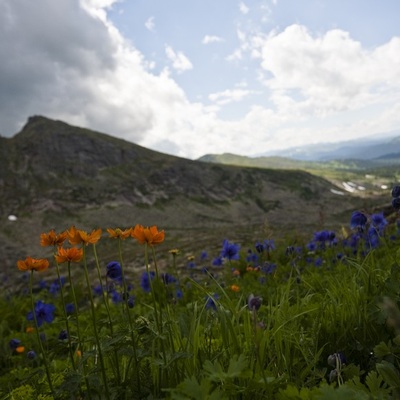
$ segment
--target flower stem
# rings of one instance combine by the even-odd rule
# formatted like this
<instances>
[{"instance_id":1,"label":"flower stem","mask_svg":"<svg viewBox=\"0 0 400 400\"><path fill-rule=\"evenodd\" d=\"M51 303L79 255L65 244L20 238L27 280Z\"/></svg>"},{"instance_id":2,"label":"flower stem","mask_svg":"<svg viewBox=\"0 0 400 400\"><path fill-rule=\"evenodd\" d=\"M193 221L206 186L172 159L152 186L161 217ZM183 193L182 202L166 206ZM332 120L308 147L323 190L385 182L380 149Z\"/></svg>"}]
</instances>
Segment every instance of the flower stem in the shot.
<instances>
[{"instance_id":1,"label":"flower stem","mask_svg":"<svg viewBox=\"0 0 400 400\"><path fill-rule=\"evenodd\" d=\"M60 274L59 266L56 260L56 268L60 289L62 302L63 312L65 318L66 324L69 352L70 357L72 366L75 372L76 370L76 365L74 359L74 355L72 347L71 338L71 331L69 325L68 314L67 316L66 308L64 292Z\"/></svg>"},{"instance_id":2,"label":"flower stem","mask_svg":"<svg viewBox=\"0 0 400 400\"><path fill-rule=\"evenodd\" d=\"M46 355L41 338L40 338L38 322L37 320L34 301L33 296L33 270L31 270L30 281L30 295L31 299L32 311L33 316L36 330L37 338L42 355L47 377L48 383L53 397L55 398L55 394L51 378L50 372Z\"/></svg>"},{"instance_id":3,"label":"flower stem","mask_svg":"<svg viewBox=\"0 0 400 400\"><path fill-rule=\"evenodd\" d=\"M113 325L110 312L109 304L107 299L105 295L105 292L104 287L102 281L100 268L95 244L93 244L93 249L96 265L96 267L101 288L103 301L106 308L106 310L108 317L110 329L111 336L115 335L114 334ZM118 355L116 350L114 350L115 360L116 369L118 382L122 383L121 379L121 376L119 366Z\"/></svg>"},{"instance_id":4,"label":"flower stem","mask_svg":"<svg viewBox=\"0 0 400 400\"><path fill-rule=\"evenodd\" d=\"M82 356L84 352L82 342L82 338L80 330L79 315L79 310L74 287L72 280L71 271L71 263L72 262L68 261L68 277L74 304L77 330L79 348ZM90 391L90 387L88 378L87 373L86 366L85 362L82 362L82 366L85 380L88 394L89 398L91 398Z\"/></svg>"},{"instance_id":5,"label":"flower stem","mask_svg":"<svg viewBox=\"0 0 400 400\"><path fill-rule=\"evenodd\" d=\"M135 364L135 369L137 377L138 392L142 391L141 390L140 376L139 363L137 356L136 342L134 334L132 318L131 317L130 309L128 303L128 299L129 301L128 295L126 279L125 275L123 259L122 254L122 250L121 245L122 247L121 239L118 239L118 251L121 268L122 279L123 285L123 298L126 310L126 315L127 313L131 337L134 354Z\"/></svg>"},{"instance_id":6,"label":"flower stem","mask_svg":"<svg viewBox=\"0 0 400 400\"><path fill-rule=\"evenodd\" d=\"M95 339L98 350L101 367L101 370L103 378L105 389L105 394L107 399L111 399L110 398L105 368L103 355L101 347L97 329L97 325L95 309L93 300L93 296L88 273L85 246L83 246L83 250L84 270L86 281L91 307L92 320Z\"/></svg>"}]
</instances>

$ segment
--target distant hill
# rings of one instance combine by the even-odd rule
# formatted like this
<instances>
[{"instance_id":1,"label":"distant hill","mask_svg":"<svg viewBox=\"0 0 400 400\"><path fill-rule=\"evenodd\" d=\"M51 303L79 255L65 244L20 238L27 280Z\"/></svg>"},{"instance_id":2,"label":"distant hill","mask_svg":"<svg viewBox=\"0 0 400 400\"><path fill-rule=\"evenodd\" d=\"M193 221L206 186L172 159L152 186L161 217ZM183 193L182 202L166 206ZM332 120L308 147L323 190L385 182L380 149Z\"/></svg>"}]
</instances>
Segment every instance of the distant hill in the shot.
<instances>
[{"instance_id":1,"label":"distant hill","mask_svg":"<svg viewBox=\"0 0 400 400\"><path fill-rule=\"evenodd\" d=\"M349 195L339 196L330 191L336 188L328 181L303 171L290 171L219 165L184 159L156 152L114 137L39 116L30 118L21 131L12 138L0 138L0 259L4 265L14 269L17 258L28 256L40 256L39 234L50 229L63 230L73 224L83 229L132 226L138 223L145 225L155 224L167 230L166 246L175 247L173 239L179 237L181 242L194 246L210 234L221 235L217 245L227 234L232 239L251 239L268 224L274 232L314 229L322 224L328 226L348 219L349 214L361 200ZM16 215L17 221L8 220L8 215Z\"/></svg>"},{"instance_id":2,"label":"distant hill","mask_svg":"<svg viewBox=\"0 0 400 400\"><path fill-rule=\"evenodd\" d=\"M367 160L371 160L383 157L387 154L392 153L400 153L400 131L395 131L382 135L334 143L322 143L290 148L284 150L264 153L260 155L266 157L277 156L306 161L325 161L350 159Z\"/></svg>"}]
</instances>

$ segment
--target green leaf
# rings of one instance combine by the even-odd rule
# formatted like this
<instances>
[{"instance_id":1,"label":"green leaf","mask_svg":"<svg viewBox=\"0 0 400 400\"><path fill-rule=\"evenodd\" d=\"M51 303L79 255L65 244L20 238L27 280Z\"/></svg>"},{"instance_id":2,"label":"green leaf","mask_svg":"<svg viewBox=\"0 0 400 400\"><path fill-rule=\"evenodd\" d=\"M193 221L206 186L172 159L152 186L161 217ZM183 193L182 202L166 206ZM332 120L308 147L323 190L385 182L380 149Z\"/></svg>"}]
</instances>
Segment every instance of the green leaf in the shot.
<instances>
[{"instance_id":1,"label":"green leaf","mask_svg":"<svg viewBox=\"0 0 400 400\"><path fill-rule=\"evenodd\" d=\"M382 341L377 345L375 346L373 350L375 355L380 358L382 358L392 353L390 348L389 347L386 343Z\"/></svg>"},{"instance_id":2,"label":"green leaf","mask_svg":"<svg viewBox=\"0 0 400 400\"><path fill-rule=\"evenodd\" d=\"M382 361L382 362L376 365L376 368L381 376L382 376L384 381L392 388L400 388L400 382L399 373L397 369L390 363L386 361Z\"/></svg>"},{"instance_id":3,"label":"green leaf","mask_svg":"<svg viewBox=\"0 0 400 400\"><path fill-rule=\"evenodd\" d=\"M381 390L381 386L383 382L382 376L381 378L376 371L370 371L365 380L365 382L367 386L371 393L371 394L375 395L378 394Z\"/></svg>"}]
</instances>

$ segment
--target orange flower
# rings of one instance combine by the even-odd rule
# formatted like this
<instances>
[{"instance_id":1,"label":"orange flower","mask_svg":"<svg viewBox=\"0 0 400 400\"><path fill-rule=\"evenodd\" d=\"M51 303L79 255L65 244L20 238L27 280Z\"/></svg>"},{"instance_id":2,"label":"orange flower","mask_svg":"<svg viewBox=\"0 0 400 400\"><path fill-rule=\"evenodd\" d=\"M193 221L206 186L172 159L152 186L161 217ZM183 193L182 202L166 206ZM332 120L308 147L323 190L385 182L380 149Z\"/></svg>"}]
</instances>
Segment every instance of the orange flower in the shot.
<instances>
[{"instance_id":1,"label":"orange flower","mask_svg":"<svg viewBox=\"0 0 400 400\"><path fill-rule=\"evenodd\" d=\"M25 347L23 346L19 346L15 348L16 353L20 354L24 352L25 351Z\"/></svg>"},{"instance_id":2,"label":"orange flower","mask_svg":"<svg viewBox=\"0 0 400 400\"><path fill-rule=\"evenodd\" d=\"M28 333L32 333L35 329L34 327L30 326L26 327L26 328L25 332Z\"/></svg>"},{"instance_id":3,"label":"orange flower","mask_svg":"<svg viewBox=\"0 0 400 400\"><path fill-rule=\"evenodd\" d=\"M83 249L79 249L75 247L73 247L66 249L62 247L59 247L55 256L57 263L62 264L60 263L69 262L78 262L82 259L83 255Z\"/></svg>"},{"instance_id":4,"label":"orange flower","mask_svg":"<svg viewBox=\"0 0 400 400\"><path fill-rule=\"evenodd\" d=\"M230 288L233 292L238 292L240 291L240 287L239 286L234 284L235 285L231 285Z\"/></svg>"},{"instance_id":5,"label":"orange flower","mask_svg":"<svg viewBox=\"0 0 400 400\"><path fill-rule=\"evenodd\" d=\"M141 245L146 243L149 245L159 244L163 242L165 237L164 229L159 232L157 227L153 226L145 228L141 225L136 225L132 231L131 236L137 240Z\"/></svg>"},{"instance_id":6,"label":"orange flower","mask_svg":"<svg viewBox=\"0 0 400 400\"><path fill-rule=\"evenodd\" d=\"M47 259L35 259L31 257L27 257L24 261L20 260L17 262L17 266L19 270L24 271L31 271L33 270L38 271L42 271L46 270L49 266L49 263Z\"/></svg>"},{"instance_id":7,"label":"orange flower","mask_svg":"<svg viewBox=\"0 0 400 400\"><path fill-rule=\"evenodd\" d=\"M108 232L111 238L118 238L122 240L123 240L130 236L132 231L132 228L122 230L119 228L114 229L108 228L107 227L107 232Z\"/></svg>"},{"instance_id":8,"label":"orange flower","mask_svg":"<svg viewBox=\"0 0 400 400\"><path fill-rule=\"evenodd\" d=\"M51 230L47 233L42 233L40 236L41 240L40 241L41 246L45 247L48 246L53 246L58 245L56 246L61 246L66 239L67 237L67 233L65 232L58 234L57 235L53 228L52 230Z\"/></svg>"},{"instance_id":9,"label":"orange flower","mask_svg":"<svg viewBox=\"0 0 400 400\"><path fill-rule=\"evenodd\" d=\"M81 357L82 356L82 352L80 350L76 350L76 353L77 357Z\"/></svg>"},{"instance_id":10,"label":"orange flower","mask_svg":"<svg viewBox=\"0 0 400 400\"><path fill-rule=\"evenodd\" d=\"M95 244L100 238L102 233L102 229L93 230L89 235L86 231L76 229L75 226L71 226L71 227L67 232L68 238L70 243L73 245L86 244L84 245L90 244L88 243Z\"/></svg>"},{"instance_id":11,"label":"orange flower","mask_svg":"<svg viewBox=\"0 0 400 400\"><path fill-rule=\"evenodd\" d=\"M240 276L240 271L236 269L235 268L232 272L234 276Z\"/></svg>"}]
</instances>

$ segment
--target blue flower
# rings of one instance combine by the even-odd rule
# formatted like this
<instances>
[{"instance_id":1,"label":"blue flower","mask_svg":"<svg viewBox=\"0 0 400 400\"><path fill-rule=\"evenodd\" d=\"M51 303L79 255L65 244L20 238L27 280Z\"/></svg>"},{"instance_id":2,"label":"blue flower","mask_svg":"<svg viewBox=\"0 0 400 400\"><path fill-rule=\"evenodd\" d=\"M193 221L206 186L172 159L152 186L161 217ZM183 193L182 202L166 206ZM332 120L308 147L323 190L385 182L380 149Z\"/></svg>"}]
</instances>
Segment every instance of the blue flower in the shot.
<instances>
[{"instance_id":1,"label":"blue flower","mask_svg":"<svg viewBox=\"0 0 400 400\"><path fill-rule=\"evenodd\" d=\"M115 261L111 261L113 262L108 263L106 267L107 271L106 276L112 280L115 281L121 281L122 279L122 268L119 262Z\"/></svg>"},{"instance_id":2,"label":"blue flower","mask_svg":"<svg viewBox=\"0 0 400 400\"><path fill-rule=\"evenodd\" d=\"M396 209L400 209L400 197L399 197L392 199L392 206Z\"/></svg>"},{"instance_id":3,"label":"blue flower","mask_svg":"<svg viewBox=\"0 0 400 400\"><path fill-rule=\"evenodd\" d=\"M115 304L122 302L123 298L122 294L118 292L115 289L113 292L112 290L111 296L112 302Z\"/></svg>"},{"instance_id":4,"label":"blue flower","mask_svg":"<svg viewBox=\"0 0 400 400\"><path fill-rule=\"evenodd\" d=\"M350 222L350 228L353 229L358 229L358 231L363 232L365 228L367 221L367 217L363 213L358 211L354 211L352 214Z\"/></svg>"},{"instance_id":5,"label":"blue flower","mask_svg":"<svg viewBox=\"0 0 400 400\"><path fill-rule=\"evenodd\" d=\"M391 194L393 198L399 198L400 196L400 186L394 186L392 190Z\"/></svg>"},{"instance_id":6,"label":"blue flower","mask_svg":"<svg viewBox=\"0 0 400 400\"><path fill-rule=\"evenodd\" d=\"M103 290L101 284L96 285L98 286L92 287L93 295L96 296L102 296Z\"/></svg>"},{"instance_id":7,"label":"blue flower","mask_svg":"<svg viewBox=\"0 0 400 400\"><path fill-rule=\"evenodd\" d=\"M54 297L57 296L58 292L60 291L60 287L58 281L54 281L54 282L50 284L49 291Z\"/></svg>"},{"instance_id":8,"label":"blue flower","mask_svg":"<svg viewBox=\"0 0 400 400\"><path fill-rule=\"evenodd\" d=\"M219 294L215 294L212 296L208 296L206 300L205 308L208 310L210 309L215 310L217 309L217 306L215 300L217 300L219 296L217 295Z\"/></svg>"},{"instance_id":9,"label":"blue flower","mask_svg":"<svg viewBox=\"0 0 400 400\"><path fill-rule=\"evenodd\" d=\"M311 241L312 242L309 242L306 246L308 250L312 252L316 250L317 246L316 246L315 242Z\"/></svg>"},{"instance_id":10,"label":"blue flower","mask_svg":"<svg viewBox=\"0 0 400 400\"><path fill-rule=\"evenodd\" d=\"M265 251L269 252L270 251L275 249L275 247L274 240L270 239L266 239L265 241L264 239L264 247Z\"/></svg>"},{"instance_id":11,"label":"blue flower","mask_svg":"<svg viewBox=\"0 0 400 400\"><path fill-rule=\"evenodd\" d=\"M174 283L178 282L177 281L177 279L173 276L167 273L163 274L162 273L161 276L163 283L166 285Z\"/></svg>"},{"instance_id":12,"label":"blue flower","mask_svg":"<svg viewBox=\"0 0 400 400\"><path fill-rule=\"evenodd\" d=\"M373 248L377 248L379 244L379 235L376 229L372 226L368 229L368 231L367 240L370 247Z\"/></svg>"},{"instance_id":13,"label":"blue flower","mask_svg":"<svg viewBox=\"0 0 400 400\"><path fill-rule=\"evenodd\" d=\"M258 311L261 306L262 302L262 298L258 296L254 296L253 294L250 294L248 298L248 300L247 304L249 309L253 311L253 310Z\"/></svg>"},{"instance_id":14,"label":"blue flower","mask_svg":"<svg viewBox=\"0 0 400 400\"><path fill-rule=\"evenodd\" d=\"M323 259L321 257L317 257L314 261L314 265L317 267L318 267L322 266L323 262Z\"/></svg>"},{"instance_id":15,"label":"blue flower","mask_svg":"<svg viewBox=\"0 0 400 400\"><path fill-rule=\"evenodd\" d=\"M261 269L263 273L268 274L272 274L275 270L277 266L275 266L277 265L272 263L266 262Z\"/></svg>"},{"instance_id":16,"label":"blue flower","mask_svg":"<svg viewBox=\"0 0 400 400\"><path fill-rule=\"evenodd\" d=\"M67 341L68 339L68 334L67 330L61 330L58 337L58 340L63 341Z\"/></svg>"},{"instance_id":17,"label":"blue flower","mask_svg":"<svg viewBox=\"0 0 400 400\"><path fill-rule=\"evenodd\" d=\"M37 300L35 304L34 310L38 326L42 326L43 322L51 323L54 319L55 306L52 304L47 304L41 301L41 300ZM27 320L31 321L35 320L34 319L33 311L30 311L27 315Z\"/></svg>"},{"instance_id":18,"label":"blue flower","mask_svg":"<svg viewBox=\"0 0 400 400\"><path fill-rule=\"evenodd\" d=\"M133 308L134 307L135 299L133 296L129 296L127 303L129 308Z\"/></svg>"},{"instance_id":19,"label":"blue flower","mask_svg":"<svg viewBox=\"0 0 400 400\"><path fill-rule=\"evenodd\" d=\"M222 257L217 257L212 261L212 265L214 266L218 266L219 267L223 265L223 261Z\"/></svg>"},{"instance_id":20,"label":"blue flower","mask_svg":"<svg viewBox=\"0 0 400 400\"><path fill-rule=\"evenodd\" d=\"M68 303L67 305L66 303L65 309L67 314L73 314L75 310L75 307L73 303Z\"/></svg>"},{"instance_id":21,"label":"blue flower","mask_svg":"<svg viewBox=\"0 0 400 400\"><path fill-rule=\"evenodd\" d=\"M150 279L152 279L153 280L155 276L155 272L153 271L152 271L148 274L147 272L143 272L141 279L141 286L143 290L147 293L149 293L151 290ZM150 278L149 280L149 276L150 274Z\"/></svg>"},{"instance_id":22,"label":"blue flower","mask_svg":"<svg viewBox=\"0 0 400 400\"><path fill-rule=\"evenodd\" d=\"M202 251L200 256L200 260L203 261L207 259L208 258L208 254L207 251Z\"/></svg>"},{"instance_id":23,"label":"blue flower","mask_svg":"<svg viewBox=\"0 0 400 400\"><path fill-rule=\"evenodd\" d=\"M262 253L264 250L264 245L258 241L257 243L256 241L255 248L258 253Z\"/></svg>"},{"instance_id":24,"label":"blue flower","mask_svg":"<svg viewBox=\"0 0 400 400\"><path fill-rule=\"evenodd\" d=\"M380 234L382 233L384 229L388 224L387 220L384 217L383 212L380 213L371 215L371 221L373 226L377 229Z\"/></svg>"},{"instance_id":25,"label":"blue flower","mask_svg":"<svg viewBox=\"0 0 400 400\"><path fill-rule=\"evenodd\" d=\"M36 355L35 351L31 350L27 352L27 358L31 360L35 359L37 355Z\"/></svg>"},{"instance_id":26,"label":"blue flower","mask_svg":"<svg viewBox=\"0 0 400 400\"><path fill-rule=\"evenodd\" d=\"M230 243L226 238L223 243L223 247L220 255L221 255L222 258L225 258L229 260L239 260L239 255L240 245L234 243Z\"/></svg>"},{"instance_id":27,"label":"blue flower","mask_svg":"<svg viewBox=\"0 0 400 400\"><path fill-rule=\"evenodd\" d=\"M247 258L246 256L246 261L253 264L253 266L257 266L258 264L259 258L257 254L250 251L249 252Z\"/></svg>"},{"instance_id":28,"label":"blue flower","mask_svg":"<svg viewBox=\"0 0 400 400\"><path fill-rule=\"evenodd\" d=\"M21 341L18 339L12 339L9 341L9 345L12 350L14 350L21 345Z\"/></svg>"}]
</instances>

